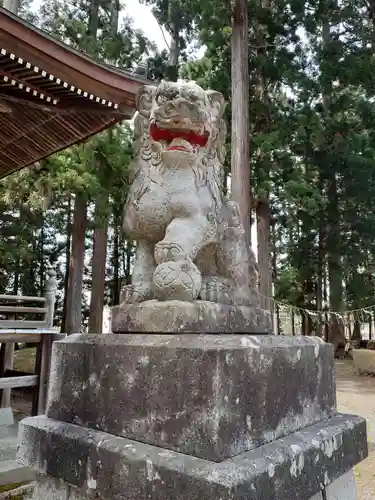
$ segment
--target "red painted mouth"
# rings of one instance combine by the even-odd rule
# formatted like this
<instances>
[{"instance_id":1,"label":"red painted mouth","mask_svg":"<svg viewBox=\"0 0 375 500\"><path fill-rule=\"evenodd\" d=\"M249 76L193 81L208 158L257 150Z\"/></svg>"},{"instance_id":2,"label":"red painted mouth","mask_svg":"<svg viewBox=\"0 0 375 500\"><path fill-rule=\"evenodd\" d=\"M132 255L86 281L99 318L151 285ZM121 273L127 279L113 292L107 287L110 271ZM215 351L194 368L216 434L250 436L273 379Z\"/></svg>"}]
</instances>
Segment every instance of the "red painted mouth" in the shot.
<instances>
[{"instance_id":1,"label":"red painted mouth","mask_svg":"<svg viewBox=\"0 0 375 500\"><path fill-rule=\"evenodd\" d=\"M175 129L171 130L160 128L155 124L151 124L150 129L150 134L153 140L157 142L161 141L165 141L171 143L175 139L182 139L188 142L193 146L204 147L207 143L209 136L208 132L203 135L198 134L192 131L181 130ZM187 150L181 145L168 147L168 151L174 150L185 151Z\"/></svg>"}]
</instances>

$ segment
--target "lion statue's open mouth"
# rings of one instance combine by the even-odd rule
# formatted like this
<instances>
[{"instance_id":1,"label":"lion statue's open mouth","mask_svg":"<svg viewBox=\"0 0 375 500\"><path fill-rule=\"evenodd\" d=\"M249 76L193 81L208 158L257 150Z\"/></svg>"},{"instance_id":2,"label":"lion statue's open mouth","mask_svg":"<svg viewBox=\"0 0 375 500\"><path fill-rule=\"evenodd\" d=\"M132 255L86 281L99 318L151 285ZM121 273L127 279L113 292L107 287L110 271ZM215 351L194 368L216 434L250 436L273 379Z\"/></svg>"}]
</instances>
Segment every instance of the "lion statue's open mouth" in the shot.
<instances>
[{"instance_id":1,"label":"lion statue's open mouth","mask_svg":"<svg viewBox=\"0 0 375 500\"><path fill-rule=\"evenodd\" d=\"M201 134L199 134L193 130L185 129L173 129L160 126L156 123L152 123L150 126L150 134L152 139L156 142L164 143L166 146L166 150L171 151L179 151L194 152L199 147L205 147L209 138L208 132Z\"/></svg>"}]
</instances>

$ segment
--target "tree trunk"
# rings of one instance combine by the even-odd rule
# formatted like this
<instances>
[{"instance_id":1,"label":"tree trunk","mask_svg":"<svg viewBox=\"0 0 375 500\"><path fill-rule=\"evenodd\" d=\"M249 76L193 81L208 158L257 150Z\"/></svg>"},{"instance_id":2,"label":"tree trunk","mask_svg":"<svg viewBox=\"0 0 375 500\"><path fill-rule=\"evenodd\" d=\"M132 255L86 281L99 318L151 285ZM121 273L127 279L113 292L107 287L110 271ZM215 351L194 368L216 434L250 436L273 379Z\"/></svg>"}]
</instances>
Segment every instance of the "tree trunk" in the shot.
<instances>
[{"instance_id":1,"label":"tree trunk","mask_svg":"<svg viewBox=\"0 0 375 500\"><path fill-rule=\"evenodd\" d=\"M271 252L270 245L270 230L271 226L270 221L270 210L268 204L263 202L259 201L256 208L257 226L258 265L259 271L259 292L261 295L260 301L261 305L264 309L271 310L272 284Z\"/></svg>"},{"instance_id":2,"label":"tree trunk","mask_svg":"<svg viewBox=\"0 0 375 500\"><path fill-rule=\"evenodd\" d=\"M16 258L16 263L14 276L13 287L13 295L17 295L18 293L19 287L19 283L20 265L20 258L19 253Z\"/></svg>"},{"instance_id":3,"label":"tree trunk","mask_svg":"<svg viewBox=\"0 0 375 500\"><path fill-rule=\"evenodd\" d=\"M341 311L342 305L343 290L341 270L340 253L340 216L338 203L337 180L334 165L330 165L325 174L327 185L327 211L326 215L327 223L326 247L327 253L328 272L329 284L330 310L334 312ZM327 121L329 120L331 113L331 105L332 83L323 78L322 83L322 95L324 110ZM329 11L322 26L323 44L323 49L328 49L330 41L330 30Z\"/></svg>"},{"instance_id":4,"label":"tree trunk","mask_svg":"<svg viewBox=\"0 0 375 500\"><path fill-rule=\"evenodd\" d=\"M337 182L335 172L334 171L328 180L327 196L328 200L327 213L326 215L328 223L327 246L328 275L329 277L329 298L330 310L334 312L338 312L342 310L343 300L343 293L342 270L340 252L341 243L340 232L340 216L338 202Z\"/></svg>"},{"instance_id":5,"label":"tree trunk","mask_svg":"<svg viewBox=\"0 0 375 500\"><path fill-rule=\"evenodd\" d=\"M259 183L258 188L259 192L264 192L263 199L258 198L256 206L257 229L258 251L259 279L259 291L261 295L261 307L272 312L272 302L270 299L272 295L272 265L271 260L270 237L271 224L270 217L270 202L268 189L263 188L269 184L272 160L270 154L264 152L260 146L258 152L258 177ZM259 59L262 63L259 68L257 76L256 95L257 99L261 102L264 109L262 115L262 122L256 123L256 133L261 133L265 134L269 133L270 113L270 105L267 86L267 80L265 68L265 62L267 59L267 50L266 27L262 22L257 22L256 31L257 54ZM268 9L271 3L269 0L260 0L261 8Z\"/></svg>"},{"instance_id":6,"label":"tree trunk","mask_svg":"<svg viewBox=\"0 0 375 500\"><path fill-rule=\"evenodd\" d=\"M326 216L324 210L320 210L319 217L318 249L317 281L316 292L316 305L317 311L323 311L323 285L325 269L325 255L324 251L325 247L325 232ZM320 171L319 180L319 186L320 192L322 197L324 197L324 180L321 172Z\"/></svg>"},{"instance_id":7,"label":"tree trunk","mask_svg":"<svg viewBox=\"0 0 375 500\"><path fill-rule=\"evenodd\" d=\"M105 293L106 260L107 254L108 226L108 217L103 215L102 211L103 205L102 200L98 198L96 206L96 214L95 216L97 225L94 230L93 245L92 274L90 309L88 328L88 333L102 333L103 321L103 313ZM100 218L102 218L101 223L97 224Z\"/></svg>"},{"instance_id":8,"label":"tree trunk","mask_svg":"<svg viewBox=\"0 0 375 500\"><path fill-rule=\"evenodd\" d=\"M276 303L276 333L277 335L281 335L281 326L280 309L278 303Z\"/></svg>"},{"instance_id":9,"label":"tree trunk","mask_svg":"<svg viewBox=\"0 0 375 500\"><path fill-rule=\"evenodd\" d=\"M338 312L342 310L343 300L343 288L341 262L339 250L340 246L340 235L339 216L337 198L337 190L335 176L334 172L329 183L327 192L328 194L328 204L327 217L328 221L327 244L328 277L329 283L329 311ZM328 325L328 341L334 345L335 353L340 347L344 347L346 343L344 326L343 321L334 315L332 315Z\"/></svg>"},{"instance_id":10,"label":"tree trunk","mask_svg":"<svg viewBox=\"0 0 375 500\"><path fill-rule=\"evenodd\" d=\"M115 215L114 218L114 232L113 255L112 261L113 271L112 299L112 305L117 305L120 301L120 293L121 289L120 274L120 237L119 224L117 223L118 219Z\"/></svg>"},{"instance_id":11,"label":"tree trunk","mask_svg":"<svg viewBox=\"0 0 375 500\"><path fill-rule=\"evenodd\" d=\"M90 11L89 23L88 27L87 34L92 37L96 37L97 32L99 27L99 6L100 0L91 0Z\"/></svg>"},{"instance_id":12,"label":"tree trunk","mask_svg":"<svg viewBox=\"0 0 375 500\"><path fill-rule=\"evenodd\" d=\"M291 319L292 331L292 335L295 336L295 314L294 309L292 309L291 314Z\"/></svg>"},{"instance_id":13,"label":"tree trunk","mask_svg":"<svg viewBox=\"0 0 375 500\"><path fill-rule=\"evenodd\" d=\"M361 324L357 317L356 319L355 317L354 323L353 332L351 336L350 337L351 342L353 347L358 348L360 347L360 343L362 339L361 330Z\"/></svg>"},{"instance_id":14,"label":"tree trunk","mask_svg":"<svg viewBox=\"0 0 375 500\"><path fill-rule=\"evenodd\" d=\"M111 3L111 10L110 8L111 14L111 32L113 36L116 36L118 32L119 20L120 4L119 0L112 0Z\"/></svg>"},{"instance_id":15,"label":"tree trunk","mask_svg":"<svg viewBox=\"0 0 375 500\"><path fill-rule=\"evenodd\" d=\"M232 153L231 164L231 183L232 199L239 204L241 220L245 229L249 245L251 241L250 221L251 199L251 190L249 132L249 79L248 56L248 0L234 0L232 10L232 29L231 44L232 62L231 66L232 84L232 128L231 149Z\"/></svg>"},{"instance_id":16,"label":"tree trunk","mask_svg":"<svg viewBox=\"0 0 375 500\"><path fill-rule=\"evenodd\" d=\"M375 1L373 0L371 0L369 3L369 15L372 25L372 32L371 47L373 52L375 52Z\"/></svg>"},{"instance_id":17,"label":"tree trunk","mask_svg":"<svg viewBox=\"0 0 375 500\"><path fill-rule=\"evenodd\" d=\"M331 312L336 312L341 311L342 307L343 291L341 261L340 256L340 216L338 202L337 180L334 164L329 164L324 171L324 175L326 182L327 201L326 226L326 249L328 270L329 292L329 308ZM327 340L334 345L335 353L341 347L345 346L346 341L343 320L338 316L332 313L327 326ZM327 75L322 74L322 98L326 122L328 124L331 117L332 83L327 77ZM322 26L322 48L327 51L329 50L331 38L331 31L330 18L333 9L327 8L324 20Z\"/></svg>"},{"instance_id":18,"label":"tree trunk","mask_svg":"<svg viewBox=\"0 0 375 500\"><path fill-rule=\"evenodd\" d=\"M372 340L373 321L373 315L372 311L369 315L369 340Z\"/></svg>"},{"instance_id":19,"label":"tree trunk","mask_svg":"<svg viewBox=\"0 0 375 500\"><path fill-rule=\"evenodd\" d=\"M275 295L274 294L274 290L272 284L276 282L277 278L277 238L276 225L275 220L271 220L271 232L270 230L272 244L271 245L271 270L270 274L271 290L271 296ZM273 329L275 332L275 302L272 302L271 306L271 310L273 317Z\"/></svg>"},{"instance_id":20,"label":"tree trunk","mask_svg":"<svg viewBox=\"0 0 375 500\"><path fill-rule=\"evenodd\" d=\"M76 194L74 208L72 228L72 239L70 260L69 269L69 278L67 298L66 319L66 334L78 333L81 331L82 315L82 291L84 267L85 249L85 238L87 226L87 203L85 198L80 194Z\"/></svg>"},{"instance_id":21,"label":"tree trunk","mask_svg":"<svg viewBox=\"0 0 375 500\"><path fill-rule=\"evenodd\" d=\"M132 255L133 247L132 243L127 239L126 242L125 259L124 264L125 284L127 285L131 283L131 275L130 271L131 263L131 259Z\"/></svg>"},{"instance_id":22,"label":"tree trunk","mask_svg":"<svg viewBox=\"0 0 375 500\"><path fill-rule=\"evenodd\" d=\"M171 81L176 82L178 79L178 69L180 52L179 41L179 32L176 26L172 25L172 29L170 31L171 38L168 62L165 71L164 75L165 79Z\"/></svg>"},{"instance_id":23,"label":"tree trunk","mask_svg":"<svg viewBox=\"0 0 375 500\"><path fill-rule=\"evenodd\" d=\"M67 211L66 232L65 255L65 267L64 288L63 309L62 316L61 329L61 333L66 333L66 322L67 306L67 302L69 282L70 263L71 251L71 240L72 226L71 215L72 209L71 202L71 198L69 195L68 202Z\"/></svg>"},{"instance_id":24,"label":"tree trunk","mask_svg":"<svg viewBox=\"0 0 375 500\"><path fill-rule=\"evenodd\" d=\"M39 278L39 285L40 295L44 294L45 271L44 252L44 243L45 239L44 232L44 216L43 219L43 223L41 229L40 239L39 244L39 260L40 264L39 273L40 273Z\"/></svg>"}]
</instances>

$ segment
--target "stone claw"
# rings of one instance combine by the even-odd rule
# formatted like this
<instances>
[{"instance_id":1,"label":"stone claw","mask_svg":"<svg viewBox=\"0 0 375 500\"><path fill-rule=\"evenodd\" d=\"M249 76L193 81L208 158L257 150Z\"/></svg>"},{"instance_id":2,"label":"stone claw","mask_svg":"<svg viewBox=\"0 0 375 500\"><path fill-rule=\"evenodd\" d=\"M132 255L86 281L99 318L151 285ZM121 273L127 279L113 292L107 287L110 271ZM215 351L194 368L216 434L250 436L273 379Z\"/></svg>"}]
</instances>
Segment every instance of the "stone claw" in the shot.
<instances>
[{"instance_id":1,"label":"stone claw","mask_svg":"<svg viewBox=\"0 0 375 500\"><path fill-rule=\"evenodd\" d=\"M156 263L159 264L171 261L175 262L181 260L185 260L187 255L184 255L183 248L178 243L163 241L161 241L155 245L155 249L154 254Z\"/></svg>"},{"instance_id":2,"label":"stone claw","mask_svg":"<svg viewBox=\"0 0 375 500\"><path fill-rule=\"evenodd\" d=\"M147 299L148 298L146 292L142 290L138 289L132 285L127 285L122 289L120 297L120 303L131 304L133 304L141 302Z\"/></svg>"},{"instance_id":3,"label":"stone claw","mask_svg":"<svg viewBox=\"0 0 375 500\"><path fill-rule=\"evenodd\" d=\"M217 302L217 298L216 296L215 289L211 286L209 285L207 281L203 281L201 289L200 294L201 299L205 301L216 302Z\"/></svg>"},{"instance_id":4,"label":"stone claw","mask_svg":"<svg viewBox=\"0 0 375 500\"><path fill-rule=\"evenodd\" d=\"M230 304L231 300L228 293L228 288L225 283L224 283L219 280L213 277L210 279L206 279L202 284L200 295L202 300L218 303L226 304Z\"/></svg>"}]
</instances>

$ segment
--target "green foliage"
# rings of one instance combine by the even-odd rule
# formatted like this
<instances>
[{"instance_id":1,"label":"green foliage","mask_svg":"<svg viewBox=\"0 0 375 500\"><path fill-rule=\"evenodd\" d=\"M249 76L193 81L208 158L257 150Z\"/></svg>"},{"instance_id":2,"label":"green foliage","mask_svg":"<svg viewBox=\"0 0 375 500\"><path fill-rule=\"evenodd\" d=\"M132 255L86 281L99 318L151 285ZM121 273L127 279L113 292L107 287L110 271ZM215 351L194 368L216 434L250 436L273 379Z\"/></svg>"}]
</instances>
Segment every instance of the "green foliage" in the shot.
<instances>
[{"instance_id":1,"label":"green foliage","mask_svg":"<svg viewBox=\"0 0 375 500\"><path fill-rule=\"evenodd\" d=\"M330 298L331 305L338 307L357 307L374 303L375 295L371 283L374 266L374 159L374 77L375 29L367 5L362 2L346 2L315 0L286 2L282 0L249 0L249 52L252 186L254 198L270 202L276 238L273 242L275 287L277 298L301 307L320 308ZM205 57L198 61L190 61L180 70L184 78L197 80L203 86L218 89L231 101L230 3L214 1L192 3L196 29L201 43L206 46Z\"/></svg>"}]
</instances>

